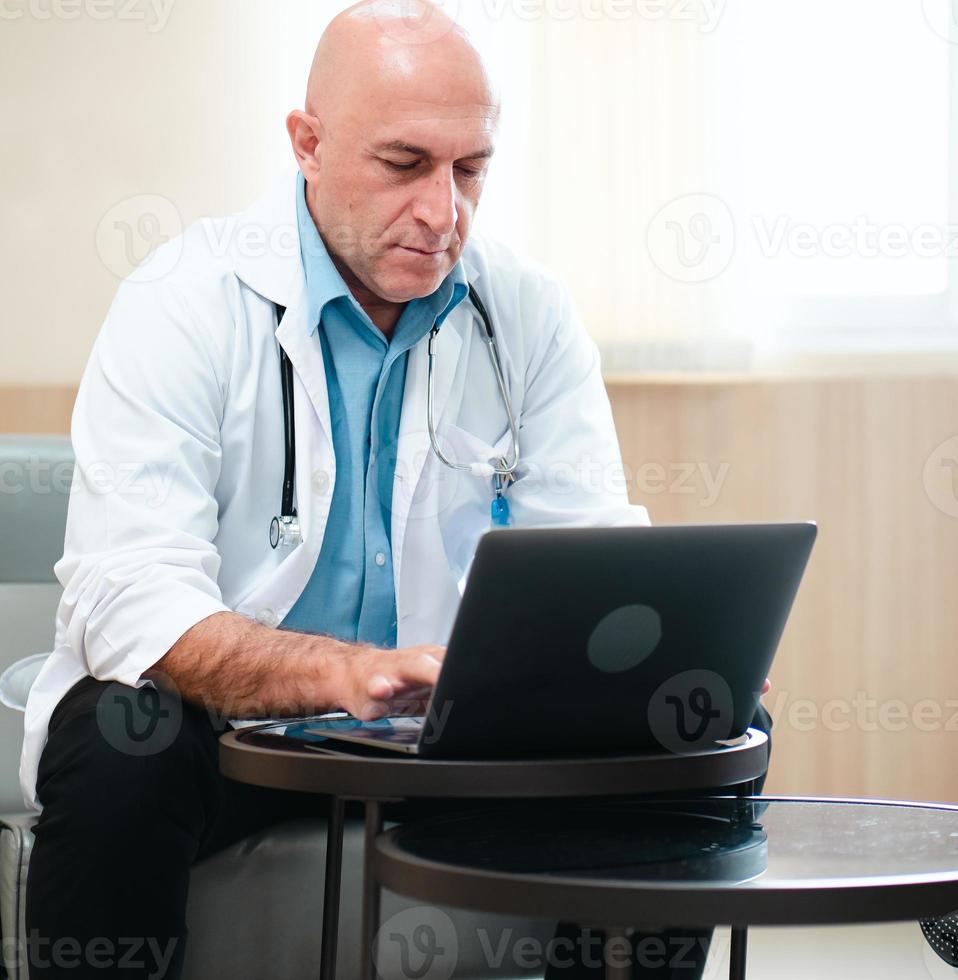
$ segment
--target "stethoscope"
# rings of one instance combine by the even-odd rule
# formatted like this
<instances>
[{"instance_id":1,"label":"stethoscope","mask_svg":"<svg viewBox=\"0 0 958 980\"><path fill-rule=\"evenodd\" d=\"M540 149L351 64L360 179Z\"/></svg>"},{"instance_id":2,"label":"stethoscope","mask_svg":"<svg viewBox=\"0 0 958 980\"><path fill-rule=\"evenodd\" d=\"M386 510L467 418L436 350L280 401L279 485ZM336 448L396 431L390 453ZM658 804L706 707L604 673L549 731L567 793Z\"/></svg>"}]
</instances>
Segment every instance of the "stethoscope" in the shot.
<instances>
[{"instance_id":1,"label":"stethoscope","mask_svg":"<svg viewBox=\"0 0 958 980\"><path fill-rule=\"evenodd\" d=\"M435 346L440 327L436 325L431 328L428 343L427 402L427 425L432 450L444 465L455 470L467 471L476 476L492 478L494 495L491 506L491 524L504 528L511 523L510 507L505 492L513 481L520 461L519 429L506 384L496 338L490 318L474 287L469 284L468 296L483 324L483 339L487 346L502 401L506 411L513 445L511 462L507 457L500 457L496 465L486 462L461 463L447 457L439 443L434 420L434 401L436 353ZM302 540L300 525L293 502L295 474L295 452L293 367L285 351L280 345L280 358L285 448L285 459L281 513L271 521L269 538L273 549L298 545ZM278 306L278 323L282 321L285 309Z\"/></svg>"}]
</instances>

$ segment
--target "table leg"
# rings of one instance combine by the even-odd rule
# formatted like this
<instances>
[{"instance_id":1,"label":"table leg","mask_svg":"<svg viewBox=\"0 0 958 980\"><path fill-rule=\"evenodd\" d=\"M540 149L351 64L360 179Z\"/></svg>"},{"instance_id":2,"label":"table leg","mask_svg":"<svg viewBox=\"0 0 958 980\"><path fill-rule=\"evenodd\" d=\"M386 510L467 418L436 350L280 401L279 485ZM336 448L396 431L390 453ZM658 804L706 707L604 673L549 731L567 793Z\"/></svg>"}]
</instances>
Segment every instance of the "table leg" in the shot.
<instances>
[{"instance_id":1,"label":"table leg","mask_svg":"<svg viewBox=\"0 0 958 980\"><path fill-rule=\"evenodd\" d=\"M361 980L375 980L376 972L373 948L379 926L380 912L380 888L373 872L373 854L374 842L383 830L383 814L381 801L367 800L365 804L365 827L363 861L363 880L361 954L362 959Z\"/></svg>"},{"instance_id":2,"label":"table leg","mask_svg":"<svg viewBox=\"0 0 958 980\"><path fill-rule=\"evenodd\" d=\"M335 980L336 974L342 863L344 824L344 800L334 796L328 823L321 953L320 980Z\"/></svg>"},{"instance_id":3,"label":"table leg","mask_svg":"<svg viewBox=\"0 0 958 980\"><path fill-rule=\"evenodd\" d=\"M729 980L746 980L747 937L748 933L747 925L740 927L733 927L731 931L731 946Z\"/></svg>"},{"instance_id":4,"label":"table leg","mask_svg":"<svg viewBox=\"0 0 958 980\"><path fill-rule=\"evenodd\" d=\"M755 795L757 780L749 780L747 781L736 785L735 790L735 795L739 797L750 797Z\"/></svg>"},{"instance_id":5,"label":"table leg","mask_svg":"<svg viewBox=\"0 0 958 980\"><path fill-rule=\"evenodd\" d=\"M632 980L633 974L633 965L631 961L631 956L626 957L623 963L622 950L631 948L631 929L613 928L608 928L604 930L605 936L605 946L603 953L605 960L605 967L604 974L605 980ZM609 947L614 943L614 948Z\"/></svg>"}]
</instances>

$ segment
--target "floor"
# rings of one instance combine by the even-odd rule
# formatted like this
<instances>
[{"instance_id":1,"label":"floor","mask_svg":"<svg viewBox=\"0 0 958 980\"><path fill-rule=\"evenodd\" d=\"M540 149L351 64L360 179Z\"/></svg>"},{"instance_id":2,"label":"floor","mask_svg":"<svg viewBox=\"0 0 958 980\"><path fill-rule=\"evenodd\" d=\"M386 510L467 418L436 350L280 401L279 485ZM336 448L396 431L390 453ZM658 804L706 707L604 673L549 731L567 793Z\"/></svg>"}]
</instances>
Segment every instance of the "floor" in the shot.
<instances>
[{"instance_id":1,"label":"floor","mask_svg":"<svg viewBox=\"0 0 958 980\"><path fill-rule=\"evenodd\" d=\"M946 965L931 951L916 923L895 924L879 926L751 930L749 941L748 980L947 980L958 980L958 971ZM729 936L727 930L718 930L703 980L718 980L728 976Z\"/></svg>"}]
</instances>

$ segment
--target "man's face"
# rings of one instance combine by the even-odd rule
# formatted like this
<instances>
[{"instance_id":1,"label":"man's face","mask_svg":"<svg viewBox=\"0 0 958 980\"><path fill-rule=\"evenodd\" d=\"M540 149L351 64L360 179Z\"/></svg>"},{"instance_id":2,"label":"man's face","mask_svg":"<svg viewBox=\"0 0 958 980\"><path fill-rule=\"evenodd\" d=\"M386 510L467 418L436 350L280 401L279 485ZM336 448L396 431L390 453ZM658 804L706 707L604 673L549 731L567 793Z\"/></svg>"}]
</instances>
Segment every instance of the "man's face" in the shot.
<instances>
[{"instance_id":1,"label":"man's face","mask_svg":"<svg viewBox=\"0 0 958 980\"><path fill-rule=\"evenodd\" d=\"M494 106L473 103L438 104L415 99L365 100L357 109L323 125L316 152L318 171L310 186L314 214L329 251L366 289L387 302L401 303L432 293L457 263L469 235L493 149L498 113Z\"/></svg>"}]
</instances>

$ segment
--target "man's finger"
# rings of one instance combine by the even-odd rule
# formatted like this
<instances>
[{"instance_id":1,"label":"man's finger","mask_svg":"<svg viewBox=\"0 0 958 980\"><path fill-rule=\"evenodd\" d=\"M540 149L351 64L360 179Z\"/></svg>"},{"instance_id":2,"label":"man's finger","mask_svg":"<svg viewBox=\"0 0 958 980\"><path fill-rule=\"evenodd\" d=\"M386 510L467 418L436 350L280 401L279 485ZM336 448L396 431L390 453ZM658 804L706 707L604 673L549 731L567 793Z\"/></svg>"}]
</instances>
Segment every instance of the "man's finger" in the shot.
<instances>
[{"instance_id":1,"label":"man's finger","mask_svg":"<svg viewBox=\"0 0 958 980\"><path fill-rule=\"evenodd\" d=\"M418 688L422 687L431 688L435 686L440 672L441 662L430 654L420 654L404 660L396 666L396 677L403 688Z\"/></svg>"},{"instance_id":2,"label":"man's finger","mask_svg":"<svg viewBox=\"0 0 958 980\"><path fill-rule=\"evenodd\" d=\"M383 674L376 674L368 679L366 692L370 698L379 701L387 701L393 697L397 686L392 679Z\"/></svg>"}]
</instances>

